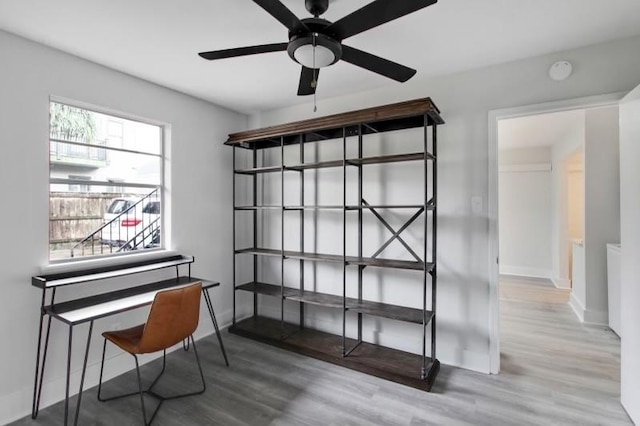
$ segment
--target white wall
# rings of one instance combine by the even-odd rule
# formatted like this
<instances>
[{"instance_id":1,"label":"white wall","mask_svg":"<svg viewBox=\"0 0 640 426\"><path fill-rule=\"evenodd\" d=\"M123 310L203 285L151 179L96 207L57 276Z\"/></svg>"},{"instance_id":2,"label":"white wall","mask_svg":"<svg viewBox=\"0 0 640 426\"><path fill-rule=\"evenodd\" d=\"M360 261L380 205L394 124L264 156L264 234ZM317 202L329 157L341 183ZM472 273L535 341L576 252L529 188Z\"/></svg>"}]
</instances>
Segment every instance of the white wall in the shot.
<instances>
[{"instance_id":1,"label":"white wall","mask_svg":"<svg viewBox=\"0 0 640 426\"><path fill-rule=\"evenodd\" d=\"M621 402L634 422L640 425L640 310L637 305L640 298L640 222L638 218L640 210L640 169L637 162L640 156L640 85L623 99L620 105L620 186L621 230L621 334L623 338L621 342Z\"/></svg>"},{"instance_id":2,"label":"white wall","mask_svg":"<svg viewBox=\"0 0 640 426\"><path fill-rule=\"evenodd\" d=\"M581 148L562 164L562 169L565 173L566 177L566 198L565 202L566 206L566 235L569 240L564 242L562 249L568 248L569 252L569 269L572 273L573 263L573 244L576 242L584 242L585 222L585 189L584 166L584 150ZM570 275L568 279L572 280L574 276ZM581 274L584 275L584 270Z\"/></svg>"},{"instance_id":3,"label":"white wall","mask_svg":"<svg viewBox=\"0 0 640 426\"><path fill-rule=\"evenodd\" d=\"M619 155L618 106L586 109L585 134L585 232L584 236L586 293L584 322L608 325L608 311L606 261L606 243L618 243L620 236Z\"/></svg>"},{"instance_id":4,"label":"white wall","mask_svg":"<svg viewBox=\"0 0 640 426\"><path fill-rule=\"evenodd\" d=\"M439 130L439 227L438 234L439 276L438 299L440 358L442 362L488 372L490 368L489 346L490 292L488 251L489 245L489 223L486 207L488 191L488 155L488 114L491 110L628 90L640 81L640 37L618 41L494 66L457 74L427 79L415 78L404 84L395 84L370 92L323 100L322 84L318 92L318 115L326 115L430 95L441 110L446 123ZM251 124L257 127L314 117L312 104L308 104L270 111L251 117ZM572 62L576 71L572 77L563 82L551 81L547 74L548 67L561 58ZM471 214L470 201L472 196L480 196L484 202L484 212L478 215ZM389 336L399 347L406 335L392 328L398 334Z\"/></svg>"},{"instance_id":5,"label":"white wall","mask_svg":"<svg viewBox=\"0 0 640 426\"><path fill-rule=\"evenodd\" d=\"M572 289L569 303L580 321L583 323L584 319L586 300L586 279L585 274L586 270L585 261L585 253L584 244L580 243L572 243L572 254L573 258L572 265L573 269L572 278Z\"/></svg>"},{"instance_id":6,"label":"white wall","mask_svg":"<svg viewBox=\"0 0 640 426\"><path fill-rule=\"evenodd\" d=\"M551 147L539 147L503 150L499 151L499 197L500 273L505 274L547 278L551 278L551 241L552 231L551 188L552 184L551 173Z\"/></svg>"},{"instance_id":7,"label":"white wall","mask_svg":"<svg viewBox=\"0 0 640 426\"><path fill-rule=\"evenodd\" d=\"M226 324L230 321L231 307L231 193L231 149L222 145L228 132L244 129L248 120L245 116L100 66L0 31L0 54L2 58L0 69L0 191L4 206L0 211L0 234L3 240L0 250L3 304L0 310L0 339L3 343L0 355L0 425L30 413L39 311L40 293L29 281L48 261L48 119L50 94L76 100L171 124L171 148L168 154L170 182L172 245L178 252L196 256L193 275L220 281L223 285L212 293L219 322ZM63 399L67 329L54 321L43 395L43 406ZM100 351L99 332L117 321L124 327L142 321L146 312L142 311L96 322L86 386L97 384ZM72 389L76 393L82 346L87 326L76 328L74 350L74 383ZM118 356L115 350L109 352L108 375L112 376L132 367L130 357ZM59 300L96 291L90 284L81 288L65 288L58 292ZM211 321L203 314L199 335L212 332ZM132 279L152 281L172 271ZM125 284L125 280L99 287L101 292ZM219 353L212 354L218 360Z\"/></svg>"},{"instance_id":8,"label":"white wall","mask_svg":"<svg viewBox=\"0 0 640 426\"><path fill-rule=\"evenodd\" d=\"M574 126L572 130L561 143L554 144L552 148L552 209L553 213L552 220L552 280L557 287L566 288L571 287L570 274L570 268L572 244L569 229L569 207L567 194L569 190L569 167L567 160L577 151L583 152L585 135L584 112L582 112L582 119L579 125ZM584 204L580 207L584 210Z\"/></svg>"}]
</instances>

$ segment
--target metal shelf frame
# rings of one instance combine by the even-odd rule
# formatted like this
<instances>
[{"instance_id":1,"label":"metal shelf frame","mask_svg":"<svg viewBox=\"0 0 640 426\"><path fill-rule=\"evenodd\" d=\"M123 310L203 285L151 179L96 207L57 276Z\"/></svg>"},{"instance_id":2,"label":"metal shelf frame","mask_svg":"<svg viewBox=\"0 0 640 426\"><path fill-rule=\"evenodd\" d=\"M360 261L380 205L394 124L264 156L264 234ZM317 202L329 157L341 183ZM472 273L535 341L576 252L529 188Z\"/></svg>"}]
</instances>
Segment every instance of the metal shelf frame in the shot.
<instances>
[{"instance_id":1,"label":"metal shelf frame","mask_svg":"<svg viewBox=\"0 0 640 426\"><path fill-rule=\"evenodd\" d=\"M346 360L363 342L363 315L372 315L421 325L422 340L419 371L415 373L423 384L414 386L413 378L393 380L430 391L440 367L436 355L437 235L437 126L444 123L435 105L428 99L428 110L424 108L387 119L367 111L350 113L355 117L374 118L351 123L347 118L335 121L340 125L317 130L300 128L299 133L286 133L276 136L277 129L266 128L254 132L268 135L261 139L253 137L250 132L245 132L242 137L231 135L227 143L233 147L233 252L233 325L229 330L290 349L286 340L297 330L305 331L305 304L311 304L342 310L342 324L340 354ZM371 205L365 200L363 192L363 172L366 165L398 163L406 161L421 161L424 169L424 201L420 204L390 205ZM387 304L363 299L363 270L369 266L406 269L420 271L422 275L421 309ZM326 254L305 252L305 211L325 209L342 213L342 253ZM363 153L363 140L365 135L381 131L391 131L422 127L423 152L365 157ZM305 205L305 170L329 168L342 168L342 205ZM342 265L342 294L327 294L305 290L305 262L335 262ZM363 212L371 212L392 235L372 256L365 257L363 251ZM280 249L260 248L258 242L258 213L265 210L280 211ZM272 321L264 336L255 335L261 317L258 304L258 294L280 298L280 335L274 338ZM325 139L342 139L342 160L305 162L305 143L321 141ZM265 173L280 173L281 205L258 205L259 176ZM262 283L259 278L258 256L280 257L280 283ZM253 231L253 247L237 247L236 236L237 214L248 214L240 212L250 212ZM417 219L424 216L423 246L421 256L403 240L401 234ZM285 229L288 210L298 215L300 226L299 251L285 250ZM236 299L237 290L253 293L252 318L237 322ZM392 227L379 211L384 209L415 209L415 213L397 230ZM237 284L237 256L245 254L253 257L253 276L250 282ZM252 201L250 205L237 205L235 201L238 176L248 176L251 182ZM347 253L347 217L349 212L357 213L357 255ZM414 260L386 259L378 257L392 241L397 241L405 247ZM285 204L285 178L294 179L289 172L296 172L299 185L299 205ZM289 259L299 260L299 288L284 286L285 265ZM285 300L299 302L299 319L297 328L285 321ZM280 165L266 166L258 163L258 151L264 149L279 153ZM357 168L357 205L347 203L347 189L353 187L353 177L348 178L347 168ZM350 267L357 267L357 297L347 297L348 279L347 272ZM249 149L252 156L251 167L236 169L238 149ZM357 314L357 338L347 337L348 311ZM285 165L285 151L290 154L298 149L298 164ZM357 158L348 158L347 146L357 137ZM307 348L297 350L314 357L313 351ZM370 366L360 371L373 371L379 368ZM251 321L251 332L247 334L247 321ZM379 377L389 377L388 373L381 373ZM387 106L393 108L406 103Z\"/></svg>"}]
</instances>

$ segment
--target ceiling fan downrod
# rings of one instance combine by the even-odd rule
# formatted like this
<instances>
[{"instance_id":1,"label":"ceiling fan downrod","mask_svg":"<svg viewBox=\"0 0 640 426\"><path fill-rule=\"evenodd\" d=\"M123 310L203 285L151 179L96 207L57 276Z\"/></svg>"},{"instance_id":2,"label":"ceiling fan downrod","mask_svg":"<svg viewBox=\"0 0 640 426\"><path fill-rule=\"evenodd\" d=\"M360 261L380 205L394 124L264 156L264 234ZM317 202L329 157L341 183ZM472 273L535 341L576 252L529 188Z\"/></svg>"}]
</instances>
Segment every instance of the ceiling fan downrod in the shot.
<instances>
[{"instance_id":1,"label":"ceiling fan downrod","mask_svg":"<svg viewBox=\"0 0 640 426\"><path fill-rule=\"evenodd\" d=\"M325 13L328 8L329 0L305 0L305 6L308 12L317 18L321 15Z\"/></svg>"}]
</instances>

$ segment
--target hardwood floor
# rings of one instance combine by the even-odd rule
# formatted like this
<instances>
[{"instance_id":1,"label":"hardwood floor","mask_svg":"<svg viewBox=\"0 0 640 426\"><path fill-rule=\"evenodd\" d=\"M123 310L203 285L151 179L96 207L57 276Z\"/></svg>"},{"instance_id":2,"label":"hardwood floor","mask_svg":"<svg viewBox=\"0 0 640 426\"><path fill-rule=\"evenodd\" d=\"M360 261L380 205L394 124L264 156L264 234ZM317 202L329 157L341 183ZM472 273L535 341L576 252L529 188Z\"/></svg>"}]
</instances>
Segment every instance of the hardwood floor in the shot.
<instances>
[{"instance_id":1,"label":"hardwood floor","mask_svg":"<svg viewBox=\"0 0 640 426\"><path fill-rule=\"evenodd\" d=\"M550 280L545 279L509 276L501 276L500 281L500 295L502 303L507 301L524 302L539 302L543 304L567 304L571 293L569 289L560 289L555 287Z\"/></svg>"},{"instance_id":2,"label":"hardwood floor","mask_svg":"<svg viewBox=\"0 0 640 426\"><path fill-rule=\"evenodd\" d=\"M431 394L224 333L224 338L231 365L225 368L213 336L199 342L198 347L202 360L208 387L203 395L165 402L153 425L526 425L632 425L619 402L619 338L606 328L583 326L553 288L515 280L504 284L501 327L502 373L492 376L443 365ZM133 397L106 403L96 401L96 389L84 393L80 425L137 425L141 423L138 398ZM169 356L166 380L157 387L159 392L180 392L197 383L197 371L190 352L179 350ZM27 417L13 425L50 425L62 423L63 407L60 403L42 410L36 422ZM107 383L104 393L135 389L135 372L130 372ZM160 367L158 361L143 367L143 377L151 378Z\"/></svg>"}]
</instances>

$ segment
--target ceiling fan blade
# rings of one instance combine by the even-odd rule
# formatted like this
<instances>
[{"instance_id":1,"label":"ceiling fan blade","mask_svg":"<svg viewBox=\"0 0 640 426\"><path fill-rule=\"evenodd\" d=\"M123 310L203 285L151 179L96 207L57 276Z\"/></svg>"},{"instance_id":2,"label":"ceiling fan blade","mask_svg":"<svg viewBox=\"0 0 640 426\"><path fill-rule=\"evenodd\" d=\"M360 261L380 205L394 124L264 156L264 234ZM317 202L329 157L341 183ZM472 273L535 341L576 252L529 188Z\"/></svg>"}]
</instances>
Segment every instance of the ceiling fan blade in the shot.
<instances>
[{"instance_id":1,"label":"ceiling fan blade","mask_svg":"<svg viewBox=\"0 0 640 426\"><path fill-rule=\"evenodd\" d=\"M325 33L331 35L340 40L353 36L362 32L406 15L428 6L437 2L437 0L376 0L337 21L326 28Z\"/></svg>"},{"instance_id":2,"label":"ceiling fan blade","mask_svg":"<svg viewBox=\"0 0 640 426\"><path fill-rule=\"evenodd\" d=\"M348 46L342 45L342 60L384 76L400 82L404 82L408 80L416 74L416 70L407 67L402 65L360 50Z\"/></svg>"},{"instance_id":3,"label":"ceiling fan blade","mask_svg":"<svg viewBox=\"0 0 640 426\"><path fill-rule=\"evenodd\" d=\"M310 95L314 94L316 90L319 73L319 69L315 69L308 68L303 66L302 68L299 85L298 92L298 96Z\"/></svg>"},{"instance_id":4,"label":"ceiling fan blade","mask_svg":"<svg viewBox=\"0 0 640 426\"><path fill-rule=\"evenodd\" d=\"M205 59L212 60L228 58L242 56L265 53L281 51L287 50L288 43L277 43L273 44L269 44L228 49L205 52L200 52L198 55Z\"/></svg>"},{"instance_id":5,"label":"ceiling fan blade","mask_svg":"<svg viewBox=\"0 0 640 426\"><path fill-rule=\"evenodd\" d=\"M279 0L252 0L276 19L284 25L291 31L301 28L306 28L306 26Z\"/></svg>"}]
</instances>

